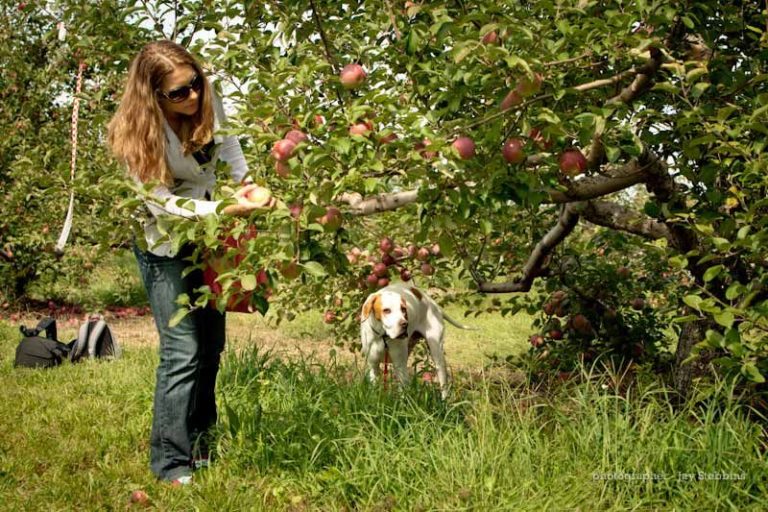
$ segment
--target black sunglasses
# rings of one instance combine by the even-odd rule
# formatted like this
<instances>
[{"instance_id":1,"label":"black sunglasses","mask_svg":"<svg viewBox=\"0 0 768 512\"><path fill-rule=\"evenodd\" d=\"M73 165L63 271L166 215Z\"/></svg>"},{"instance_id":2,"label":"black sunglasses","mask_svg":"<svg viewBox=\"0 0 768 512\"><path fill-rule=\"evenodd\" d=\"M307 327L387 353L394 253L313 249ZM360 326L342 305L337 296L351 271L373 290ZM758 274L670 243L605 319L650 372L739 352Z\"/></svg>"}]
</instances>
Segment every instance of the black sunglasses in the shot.
<instances>
[{"instance_id":1,"label":"black sunglasses","mask_svg":"<svg viewBox=\"0 0 768 512\"><path fill-rule=\"evenodd\" d=\"M196 74L188 85L181 86L170 91L166 92L158 90L158 93L172 103L178 103L187 99L190 95L192 90L199 93L202 89L203 85L203 78L199 75Z\"/></svg>"}]
</instances>

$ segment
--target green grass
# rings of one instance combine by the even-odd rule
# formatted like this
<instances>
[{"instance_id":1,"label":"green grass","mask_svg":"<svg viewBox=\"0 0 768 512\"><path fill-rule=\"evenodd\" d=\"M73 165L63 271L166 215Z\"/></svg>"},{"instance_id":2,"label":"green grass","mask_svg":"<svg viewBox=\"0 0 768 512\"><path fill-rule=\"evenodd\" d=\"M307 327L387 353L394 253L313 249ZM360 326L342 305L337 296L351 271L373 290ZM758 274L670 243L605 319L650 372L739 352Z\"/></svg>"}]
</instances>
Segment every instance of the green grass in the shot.
<instances>
[{"instance_id":1,"label":"green grass","mask_svg":"<svg viewBox=\"0 0 768 512\"><path fill-rule=\"evenodd\" d=\"M389 393L363 382L358 367L340 360L282 359L240 340L251 349L227 351L219 382L220 421L216 432L218 461L211 469L198 473L193 487L175 490L154 481L148 469L148 445L156 354L153 348L126 347L122 360L67 365L47 371L13 369L12 359L18 335L9 325L0 322L0 387L4 392L0 431L0 510L88 510L125 509L131 490L145 489L157 510L533 510L716 509L763 510L768 508L764 433L722 388L713 399L677 412L670 408L662 390L652 384L634 385L623 397L603 389L605 382L593 376L543 395L527 387L516 388L486 380L460 380L452 401L443 403L432 388L416 383L405 394ZM664 475L657 481L607 479L610 474ZM740 481L696 480L698 473L739 475Z\"/></svg>"}]
</instances>

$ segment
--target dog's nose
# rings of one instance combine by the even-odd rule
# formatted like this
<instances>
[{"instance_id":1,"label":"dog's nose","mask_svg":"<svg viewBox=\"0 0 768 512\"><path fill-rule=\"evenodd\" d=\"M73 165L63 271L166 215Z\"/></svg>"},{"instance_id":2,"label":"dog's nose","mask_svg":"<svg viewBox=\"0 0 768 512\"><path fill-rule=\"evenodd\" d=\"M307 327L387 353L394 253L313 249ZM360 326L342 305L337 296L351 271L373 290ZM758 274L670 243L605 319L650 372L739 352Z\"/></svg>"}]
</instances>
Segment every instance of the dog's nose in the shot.
<instances>
[{"instance_id":1,"label":"dog's nose","mask_svg":"<svg viewBox=\"0 0 768 512\"><path fill-rule=\"evenodd\" d=\"M408 323L407 320L403 319L399 322L400 327L404 328L407 327Z\"/></svg>"}]
</instances>

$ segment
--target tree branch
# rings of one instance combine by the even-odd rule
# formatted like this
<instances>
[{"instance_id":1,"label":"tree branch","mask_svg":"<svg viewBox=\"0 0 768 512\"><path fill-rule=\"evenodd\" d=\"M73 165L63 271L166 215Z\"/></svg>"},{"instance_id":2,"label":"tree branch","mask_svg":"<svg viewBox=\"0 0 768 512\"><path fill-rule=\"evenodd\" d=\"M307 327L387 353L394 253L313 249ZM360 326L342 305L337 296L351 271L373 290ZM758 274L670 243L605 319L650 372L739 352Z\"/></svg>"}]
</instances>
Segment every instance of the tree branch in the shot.
<instances>
[{"instance_id":1,"label":"tree branch","mask_svg":"<svg viewBox=\"0 0 768 512\"><path fill-rule=\"evenodd\" d=\"M613 202L605 201L589 201L581 213L582 217L591 223L612 229L637 235L650 240L654 240L664 238L668 240L672 246L676 246L676 240L667 225L640 213Z\"/></svg>"},{"instance_id":2,"label":"tree branch","mask_svg":"<svg viewBox=\"0 0 768 512\"><path fill-rule=\"evenodd\" d=\"M351 206L351 214L362 216L374 214L397 209L401 207L415 202L418 198L418 189L386 194L380 194L376 196L365 198L360 194L355 192L349 193L342 193L336 198L340 201L346 203Z\"/></svg>"},{"instance_id":3,"label":"tree branch","mask_svg":"<svg viewBox=\"0 0 768 512\"><path fill-rule=\"evenodd\" d=\"M657 48L651 46L650 51L650 57L649 61L637 70L637 75L631 84L623 89L618 95L610 99L605 104L612 105L619 103L629 104L648 89L651 84L651 79L658 70L662 63L664 56L663 52Z\"/></svg>"},{"instance_id":4,"label":"tree branch","mask_svg":"<svg viewBox=\"0 0 768 512\"><path fill-rule=\"evenodd\" d=\"M500 283L478 282L478 291L485 293L498 293L525 292L529 291L535 278L541 276L544 270L544 263L553 250L573 231L579 220L579 211L584 205L580 203L571 203L561 207L558 221L537 244L531 253L523 269L522 279Z\"/></svg>"}]
</instances>

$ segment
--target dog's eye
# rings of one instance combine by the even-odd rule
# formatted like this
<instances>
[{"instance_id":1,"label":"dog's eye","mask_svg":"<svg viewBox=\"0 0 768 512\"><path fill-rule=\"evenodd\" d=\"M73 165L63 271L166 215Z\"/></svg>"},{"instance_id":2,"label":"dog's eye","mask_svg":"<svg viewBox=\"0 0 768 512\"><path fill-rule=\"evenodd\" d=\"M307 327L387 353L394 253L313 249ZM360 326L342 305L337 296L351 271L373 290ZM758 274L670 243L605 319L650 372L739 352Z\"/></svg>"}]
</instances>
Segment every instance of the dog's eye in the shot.
<instances>
[{"instance_id":1,"label":"dog's eye","mask_svg":"<svg viewBox=\"0 0 768 512\"><path fill-rule=\"evenodd\" d=\"M386 308L382 310L384 314L389 314L391 313L391 309L387 308Z\"/></svg>"}]
</instances>

